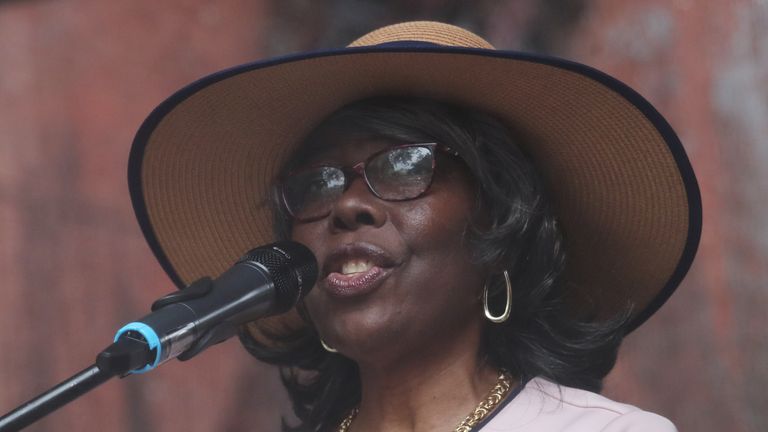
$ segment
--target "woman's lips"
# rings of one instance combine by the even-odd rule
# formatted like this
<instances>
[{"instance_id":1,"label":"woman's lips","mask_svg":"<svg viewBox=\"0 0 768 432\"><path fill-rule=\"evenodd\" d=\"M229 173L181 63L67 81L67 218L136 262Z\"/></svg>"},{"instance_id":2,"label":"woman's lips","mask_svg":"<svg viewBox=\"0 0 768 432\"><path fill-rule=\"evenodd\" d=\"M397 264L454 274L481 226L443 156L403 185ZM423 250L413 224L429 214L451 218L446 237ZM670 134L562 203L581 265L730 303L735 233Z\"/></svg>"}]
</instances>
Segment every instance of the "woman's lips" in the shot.
<instances>
[{"instance_id":1,"label":"woman's lips","mask_svg":"<svg viewBox=\"0 0 768 432\"><path fill-rule=\"evenodd\" d=\"M328 274L324 280L325 289L332 295L338 297L350 297L359 296L370 292L380 285L383 281L391 272L392 268L384 268L377 266L373 266L366 271L348 274L344 274L337 272L332 272Z\"/></svg>"}]
</instances>

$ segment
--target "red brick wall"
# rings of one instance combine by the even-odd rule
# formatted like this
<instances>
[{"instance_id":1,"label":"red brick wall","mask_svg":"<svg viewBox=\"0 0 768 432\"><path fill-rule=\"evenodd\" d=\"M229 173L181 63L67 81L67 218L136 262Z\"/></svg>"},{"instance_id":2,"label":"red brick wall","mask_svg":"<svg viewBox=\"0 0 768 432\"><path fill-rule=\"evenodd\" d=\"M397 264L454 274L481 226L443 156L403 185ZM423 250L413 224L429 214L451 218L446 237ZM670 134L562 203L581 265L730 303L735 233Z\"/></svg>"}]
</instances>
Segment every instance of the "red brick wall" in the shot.
<instances>
[{"instance_id":1,"label":"red brick wall","mask_svg":"<svg viewBox=\"0 0 768 432\"><path fill-rule=\"evenodd\" d=\"M768 231L762 225L768 218L768 148L763 141L768 132L768 5L765 1L661 0L478 1L472 2L426 0L408 2L320 1L175 0L157 1L16 0L0 2L0 276L0 413L7 410L90 364L120 324L143 314L152 300L173 288L154 261L133 219L124 178L128 151L135 130L149 111L172 91L206 73L255 58L318 46L337 46L375 26L407 18L438 18L474 27L501 48L528 48L561 55L599 67L635 87L665 114L681 136L700 179L705 209L705 226L701 249L688 279L671 300L653 319L627 339L619 364L608 380L607 394L672 417L682 431L768 431L767 399L768 375L768 290ZM273 370L250 359L232 340L187 363L174 362L148 375L111 381L36 425L31 431L217 431L274 430L285 401Z\"/></svg>"},{"instance_id":2,"label":"red brick wall","mask_svg":"<svg viewBox=\"0 0 768 432\"><path fill-rule=\"evenodd\" d=\"M91 364L122 322L144 315L153 299L174 289L153 259L132 216L125 177L128 152L135 130L153 107L174 90L204 74L260 56L265 3L238 0L200 1L66 1L19 1L0 4L0 272L2 279L0 306L0 411L5 411ZM232 430L276 430L280 418L273 412L281 399L272 395L279 386L273 370L255 363L233 340L192 361L159 369L151 375L111 381L29 429L40 431L199 431Z\"/></svg>"},{"instance_id":3,"label":"red brick wall","mask_svg":"<svg viewBox=\"0 0 768 432\"><path fill-rule=\"evenodd\" d=\"M768 381L768 334L765 310L768 303L768 230L765 226L768 191L768 125L768 4L760 1L675 1L655 0L639 2L595 1L581 22L568 53L594 65L631 84L656 105L678 131L700 180L704 210L704 226L701 246L689 277L659 314L626 341L619 365L609 380L608 393L667 415L678 422L682 430L702 430L757 431L768 430L768 395L764 390Z\"/></svg>"}]
</instances>

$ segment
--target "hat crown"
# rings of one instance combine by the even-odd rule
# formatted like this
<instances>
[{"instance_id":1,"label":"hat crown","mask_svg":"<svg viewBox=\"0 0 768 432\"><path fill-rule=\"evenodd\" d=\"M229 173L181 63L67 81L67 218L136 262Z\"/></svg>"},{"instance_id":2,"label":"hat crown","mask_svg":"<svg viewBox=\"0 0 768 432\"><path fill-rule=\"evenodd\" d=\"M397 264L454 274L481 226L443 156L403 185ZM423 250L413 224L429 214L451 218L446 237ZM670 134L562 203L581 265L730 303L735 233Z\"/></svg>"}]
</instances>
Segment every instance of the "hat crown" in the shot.
<instances>
[{"instance_id":1,"label":"hat crown","mask_svg":"<svg viewBox=\"0 0 768 432\"><path fill-rule=\"evenodd\" d=\"M453 25L430 21L412 21L386 26L373 31L359 38L348 45L348 47L371 46L394 42L415 41L424 42L447 46L494 49L493 45L474 33Z\"/></svg>"}]
</instances>

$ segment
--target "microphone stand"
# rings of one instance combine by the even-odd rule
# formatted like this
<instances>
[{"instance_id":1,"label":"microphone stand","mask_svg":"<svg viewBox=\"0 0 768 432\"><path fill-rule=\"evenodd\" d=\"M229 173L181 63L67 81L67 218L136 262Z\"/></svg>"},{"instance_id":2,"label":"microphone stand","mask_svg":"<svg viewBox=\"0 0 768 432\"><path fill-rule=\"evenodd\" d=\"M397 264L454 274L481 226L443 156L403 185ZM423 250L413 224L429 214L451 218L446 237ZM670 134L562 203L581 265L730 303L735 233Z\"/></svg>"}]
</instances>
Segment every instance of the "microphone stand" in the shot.
<instances>
[{"instance_id":1,"label":"microphone stand","mask_svg":"<svg viewBox=\"0 0 768 432\"><path fill-rule=\"evenodd\" d=\"M157 348L150 348L150 344L140 331L128 330L124 332L118 332L117 340L97 356L96 363L92 365L33 399L18 407L0 418L0 432L13 432L21 430L43 417L86 393L115 376L122 378L132 373L142 373L147 365L157 366ZM183 289L169 294L155 301L151 308L153 312L172 304L201 297L207 294L212 288L211 278L204 277ZM235 328L224 323L209 330L192 343L191 347L177 357L182 361L190 359L212 344L218 343L224 339L220 333L227 337Z\"/></svg>"},{"instance_id":2,"label":"microphone stand","mask_svg":"<svg viewBox=\"0 0 768 432\"><path fill-rule=\"evenodd\" d=\"M18 431L89 391L113 377L111 373L103 371L94 364L35 398L17 408L0 419L0 432Z\"/></svg>"},{"instance_id":3,"label":"microphone stand","mask_svg":"<svg viewBox=\"0 0 768 432\"><path fill-rule=\"evenodd\" d=\"M154 356L154 350L149 350L146 341L140 336L131 334L121 338L99 354L95 363L35 398L22 405L0 418L0 432L12 432L20 430L91 390L115 376L124 377L131 371L149 363Z\"/></svg>"}]
</instances>

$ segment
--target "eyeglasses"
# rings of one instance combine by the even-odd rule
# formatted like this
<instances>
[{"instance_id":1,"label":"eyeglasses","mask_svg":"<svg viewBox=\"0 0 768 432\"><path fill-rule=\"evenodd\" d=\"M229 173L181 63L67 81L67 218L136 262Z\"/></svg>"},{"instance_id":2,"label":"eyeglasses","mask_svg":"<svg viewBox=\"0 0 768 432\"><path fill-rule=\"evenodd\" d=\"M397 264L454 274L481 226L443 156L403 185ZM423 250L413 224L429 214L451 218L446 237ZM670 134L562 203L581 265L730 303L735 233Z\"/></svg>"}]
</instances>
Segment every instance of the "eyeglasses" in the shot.
<instances>
[{"instance_id":1,"label":"eyeglasses","mask_svg":"<svg viewBox=\"0 0 768 432\"><path fill-rule=\"evenodd\" d=\"M346 190L355 176L361 176L369 189L376 197L388 201L403 201L418 198L428 190L432 183L435 166L435 150L441 150L457 156L458 154L449 148L435 143L421 143L394 146L372 154L364 161L349 167L322 165L312 166L289 173L279 184L279 191L288 212L296 219L303 222L315 220L325 217L330 213L333 204Z\"/></svg>"}]
</instances>

